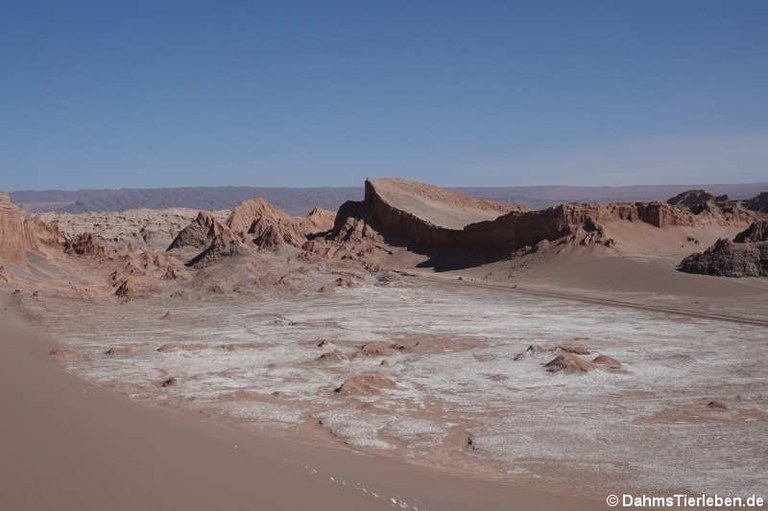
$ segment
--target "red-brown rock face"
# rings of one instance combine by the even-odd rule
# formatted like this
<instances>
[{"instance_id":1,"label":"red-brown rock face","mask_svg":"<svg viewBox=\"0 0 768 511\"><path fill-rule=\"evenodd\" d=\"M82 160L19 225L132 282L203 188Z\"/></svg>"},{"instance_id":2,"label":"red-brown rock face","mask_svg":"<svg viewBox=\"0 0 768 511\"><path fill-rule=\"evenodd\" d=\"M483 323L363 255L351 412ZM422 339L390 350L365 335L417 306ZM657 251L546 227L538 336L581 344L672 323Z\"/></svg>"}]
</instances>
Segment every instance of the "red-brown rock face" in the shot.
<instances>
[{"instance_id":1,"label":"red-brown rock face","mask_svg":"<svg viewBox=\"0 0 768 511\"><path fill-rule=\"evenodd\" d=\"M0 262L9 265L26 267L28 263L25 251L25 238L23 225L18 208L11 202L10 197L7 193L0 193Z\"/></svg>"},{"instance_id":2,"label":"red-brown rock face","mask_svg":"<svg viewBox=\"0 0 768 511\"><path fill-rule=\"evenodd\" d=\"M661 228L669 226L690 226L702 222L751 222L757 215L737 204L723 203L722 207L706 193L692 192L685 196L698 194L694 199L712 204L712 208L701 208L697 211L665 202L594 204L566 204L538 211L527 211L521 207L484 201L432 186L397 179L367 180L364 203L358 203L356 218L362 219L392 242L409 246L441 248L490 249L504 251L512 251L535 245L544 240L554 240L569 237L581 244L611 243L604 235L603 224L619 221L644 223ZM334 233L341 234L341 228L349 220L343 215L354 209L351 204L339 210Z\"/></svg>"}]
</instances>

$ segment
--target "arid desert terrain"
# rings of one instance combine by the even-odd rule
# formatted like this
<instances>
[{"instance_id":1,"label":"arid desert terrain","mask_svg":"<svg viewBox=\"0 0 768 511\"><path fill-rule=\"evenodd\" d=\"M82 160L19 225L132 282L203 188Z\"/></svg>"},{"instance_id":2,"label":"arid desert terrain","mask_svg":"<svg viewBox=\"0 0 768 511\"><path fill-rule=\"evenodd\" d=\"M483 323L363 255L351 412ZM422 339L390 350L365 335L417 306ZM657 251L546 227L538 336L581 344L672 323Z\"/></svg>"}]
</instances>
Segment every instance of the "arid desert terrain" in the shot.
<instances>
[{"instance_id":1,"label":"arid desert terrain","mask_svg":"<svg viewBox=\"0 0 768 511\"><path fill-rule=\"evenodd\" d=\"M134 502L157 502L143 464L151 461L168 485L197 488L201 495L225 495L230 509L246 509L260 498L275 509L273 492L301 484L318 497L284 503L287 510L319 500L333 504L316 509L510 509L510 501L531 509L604 509L605 495L626 492L665 494L678 492L768 496L768 189L738 200L696 189L651 202L570 202L538 210L402 179L366 180L363 200L345 202L335 211L308 206L306 215L295 216L256 196L226 210L160 209L76 213L24 211L0 194L0 270L6 375L4 406L29 419L5 426L3 451L18 457L4 466L1 496L19 509L34 509L34 485L62 477L61 498L93 510L131 488L94 481L137 478ZM72 456L66 445L97 453L66 477L22 460ZM181 490L164 493L167 505L181 509L208 509L211 504ZM51 428L62 431L61 441L37 443ZM31 396L26 406L12 398L15 389ZM100 488L83 497L81 486Z\"/></svg>"}]
</instances>

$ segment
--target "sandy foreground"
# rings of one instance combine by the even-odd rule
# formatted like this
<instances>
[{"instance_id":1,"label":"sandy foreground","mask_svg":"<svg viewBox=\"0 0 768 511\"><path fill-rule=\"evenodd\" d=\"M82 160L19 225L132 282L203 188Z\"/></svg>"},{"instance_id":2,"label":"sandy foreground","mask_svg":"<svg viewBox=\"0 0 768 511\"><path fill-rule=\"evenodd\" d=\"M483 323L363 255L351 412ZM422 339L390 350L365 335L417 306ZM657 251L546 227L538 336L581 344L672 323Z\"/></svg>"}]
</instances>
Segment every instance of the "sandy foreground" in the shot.
<instances>
[{"instance_id":1,"label":"sandy foreground","mask_svg":"<svg viewBox=\"0 0 768 511\"><path fill-rule=\"evenodd\" d=\"M296 442L208 422L137 403L84 381L63 371L47 354L53 343L31 333L12 308L4 304L0 317L0 407L4 412L0 427L0 508L8 510L97 510L319 509L349 510L402 508L428 510L603 509L604 503L583 497L550 494L547 489L454 477L392 460Z\"/></svg>"}]
</instances>

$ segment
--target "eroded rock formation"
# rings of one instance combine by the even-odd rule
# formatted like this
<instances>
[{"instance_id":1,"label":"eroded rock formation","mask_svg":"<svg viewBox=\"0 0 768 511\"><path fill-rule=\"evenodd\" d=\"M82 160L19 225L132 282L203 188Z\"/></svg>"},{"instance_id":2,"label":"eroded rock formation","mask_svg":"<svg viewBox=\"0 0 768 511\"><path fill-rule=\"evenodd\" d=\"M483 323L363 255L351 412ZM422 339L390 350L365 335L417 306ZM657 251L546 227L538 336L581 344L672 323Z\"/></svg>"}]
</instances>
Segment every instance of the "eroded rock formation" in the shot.
<instances>
[{"instance_id":1,"label":"eroded rock formation","mask_svg":"<svg viewBox=\"0 0 768 511\"><path fill-rule=\"evenodd\" d=\"M200 211L195 219L188 225L178 233L168 248L169 250L188 248L203 249L210 245L212 241L224 231L225 227L215 216L213 213L206 211Z\"/></svg>"},{"instance_id":2,"label":"eroded rock formation","mask_svg":"<svg viewBox=\"0 0 768 511\"><path fill-rule=\"evenodd\" d=\"M764 213L768 213L768 192L763 192L753 198L745 201L745 206L752 211L756 211Z\"/></svg>"},{"instance_id":3,"label":"eroded rock formation","mask_svg":"<svg viewBox=\"0 0 768 511\"><path fill-rule=\"evenodd\" d=\"M10 265L26 267L28 263L26 255L26 247L24 229L19 210L10 200L10 196L6 193L0 193L0 262Z\"/></svg>"},{"instance_id":4,"label":"eroded rock formation","mask_svg":"<svg viewBox=\"0 0 768 511\"><path fill-rule=\"evenodd\" d=\"M322 240L314 240L307 248L324 256L334 258L353 258L387 250L387 244L429 250L440 249L489 250L508 254L525 247L538 247L543 242L557 241L575 246L599 245L610 246L613 242L603 225L619 222L643 223L659 228L671 226L692 226L707 222L745 222L755 218L755 213L704 191L686 192L667 202L598 204L566 204L537 211L527 211L518 206L483 201L428 185L396 179L367 180L364 202L346 202L338 212L333 230Z\"/></svg>"},{"instance_id":5,"label":"eroded rock formation","mask_svg":"<svg viewBox=\"0 0 768 511\"><path fill-rule=\"evenodd\" d=\"M748 228L736 235L733 240L720 239L704 251L690 255L681 262L678 269L684 272L717 276L738 277L755 277L768 276L768 221L762 220L751 224Z\"/></svg>"}]
</instances>

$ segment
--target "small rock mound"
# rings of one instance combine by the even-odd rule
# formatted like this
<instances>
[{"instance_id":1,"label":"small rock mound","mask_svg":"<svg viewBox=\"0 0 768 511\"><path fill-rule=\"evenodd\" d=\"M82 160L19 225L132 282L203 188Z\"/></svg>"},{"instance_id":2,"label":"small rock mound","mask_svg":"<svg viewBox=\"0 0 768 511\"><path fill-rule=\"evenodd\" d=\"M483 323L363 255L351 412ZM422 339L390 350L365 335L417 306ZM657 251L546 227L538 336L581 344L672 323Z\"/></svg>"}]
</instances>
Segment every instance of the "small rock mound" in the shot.
<instances>
[{"instance_id":1,"label":"small rock mound","mask_svg":"<svg viewBox=\"0 0 768 511\"><path fill-rule=\"evenodd\" d=\"M389 356L393 354L394 352L393 348L388 344L383 342L371 342L363 345L357 355L361 357L380 357Z\"/></svg>"},{"instance_id":2,"label":"small rock mound","mask_svg":"<svg viewBox=\"0 0 768 511\"><path fill-rule=\"evenodd\" d=\"M322 354L318 357L318 360L329 362L340 362L349 360L348 356L342 352L338 350L334 350L332 351L326 352Z\"/></svg>"},{"instance_id":3,"label":"small rock mound","mask_svg":"<svg viewBox=\"0 0 768 511\"><path fill-rule=\"evenodd\" d=\"M333 291L338 288L348 288L357 287L357 284L348 278L342 278L340 277L332 282L321 287L318 291L322 293L328 293Z\"/></svg>"},{"instance_id":4,"label":"small rock mound","mask_svg":"<svg viewBox=\"0 0 768 511\"><path fill-rule=\"evenodd\" d=\"M392 380L380 374L374 373L367 373L353 376L347 379L342 385L335 389L336 393L344 395L378 395L382 390L389 389L393 389L397 388L397 384Z\"/></svg>"},{"instance_id":5,"label":"small rock mound","mask_svg":"<svg viewBox=\"0 0 768 511\"><path fill-rule=\"evenodd\" d=\"M558 345L555 349L562 352L580 355L589 355L591 352L589 348L583 346L575 345Z\"/></svg>"},{"instance_id":6,"label":"small rock mound","mask_svg":"<svg viewBox=\"0 0 768 511\"><path fill-rule=\"evenodd\" d=\"M165 253L156 252L151 249L136 251L132 249L119 249L122 253L111 258L121 263L110 275L110 280L115 295L125 301L132 299L154 290L159 281L171 281L184 278L182 274L181 263L174 257Z\"/></svg>"},{"instance_id":7,"label":"small rock mound","mask_svg":"<svg viewBox=\"0 0 768 511\"><path fill-rule=\"evenodd\" d=\"M525 350L517 354L513 358L514 361L518 361L528 357L544 354L562 354L560 353L579 355L588 355L592 352L589 348L578 345L570 345L566 344L551 346L532 345L534 344L528 346Z\"/></svg>"},{"instance_id":8,"label":"small rock mound","mask_svg":"<svg viewBox=\"0 0 768 511\"><path fill-rule=\"evenodd\" d=\"M577 355L570 353L561 353L544 365L546 370L553 373L562 372L569 374L585 373L594 369L595 365Z\"/></svg>"},{"instance_id":9,"label":"small rock mound","mask_svg":"<svg viewBox=\"0 0 768 511\"><path fill-rule=\"evenodd\" d=\"M592 360L592 364L599 366L602 366L607 369L614 371L621 370L623 366L618 360L612 357L605 355L599 355Z\"/></svg>"}]
</instances>

